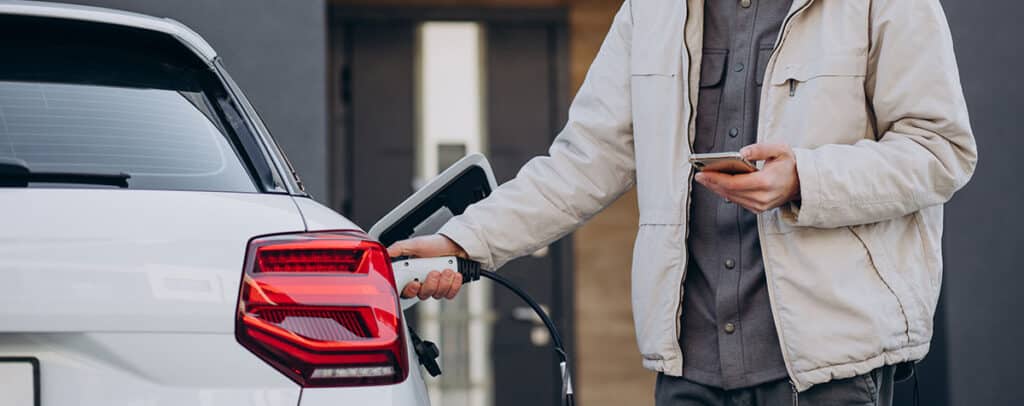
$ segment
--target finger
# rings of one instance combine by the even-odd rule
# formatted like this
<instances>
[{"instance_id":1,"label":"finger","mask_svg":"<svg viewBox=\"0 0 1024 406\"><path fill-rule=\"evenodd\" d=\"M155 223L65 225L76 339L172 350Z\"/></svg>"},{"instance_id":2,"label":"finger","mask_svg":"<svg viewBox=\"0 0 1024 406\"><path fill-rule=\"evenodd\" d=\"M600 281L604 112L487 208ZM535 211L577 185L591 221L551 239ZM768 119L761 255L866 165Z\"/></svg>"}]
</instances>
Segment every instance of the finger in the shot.
<instances>
[{"instance_id":1,"label":"finger","mask_svg":"<svg viewBox=\"0 0 1024 406\"><path fill-rule=\"evenodd\" d=\"M744 209L752 212L756 214L760 212L757 209L757 203L747 197L740 195L733 195L726 199L728 200Z\"/></svg>"},{"instance_id":2,"label":"finger","mask_svg":"<svg viewBox=\"0 0 1024 406\"><path fill-rule=\"evenodd\" d=\"M699 182L706 186L721 189L727 192L739 192L764 189L763 173L758 172L747 174L732 175L715 172L702 172Z\"/></svg>"},{"instance_id":3,"label":"finger","mask_svg":"<svg viewBox=\"0 0 1024 406\"><path fill-rule=\"evenodd\" d=\"M767 207L771 200L771 192L764 190L757 190L735 191L724 189L712 190L717 194L728 201L735 203L755 213L766 211Z\"/></svg>"},{"instance_id":4,"label":"finger","mask_svg":"<svg viewBox=\"0 0 1024 406\"><path fill-rule=\"evenodd\" d=\"M715 194L727 201L737 204L746 209L756 213L759 202L757 198L765 193L761 191L734 191L723 188L715 184L709 183L706 187Z\"/></svg>"},{"instance_id":5,"label":"finger","mask_svg":"<svg viewBox=\"0 0 1024 406\"><path fill-rule=\"evenodd\" d=\"M731 197L730 192L726 190L715 184L709 182L703 184L706 188L715 194L724 199L731 202Z\"/></svg>"},{"instance_id":6,"label":"finger","mask_svg":"<svg viewBox=\"0 0 1024 406\"><path fill-rule=\"evenodd\" d=\"M459 292L463 283L461 275L457 275L452 285L452 286L447 295L446 298L450 300L455 298Z\"/></svg>"},{"instance_id":7,"label":"finger","mask_svg":"<svg viewBox=\"0 0 1024 406\"><path fill-rule=\"evenodd\" d=\"M386 249L387 250L389 257L393 258L405 256L410 256L412 251L411 246L415 246L414 240L403 240L394 243Z\"/></svg>"},{"instance_id":8,"label":"finger","mask_svg":"<svg viewBox=\"0 0 1024 406\"><path fill-rule=\"evenodd\" d=\"M765 143L759 143L746 146L740 150L741 155L746 159L750 161L757 161L770 160L787 153L788 148L785 144Z\"/></svg>"},{"instance_id":9,"label":"finger","mask_svg":"<svg viewBox=\"0 0 1024 406\"><path fill-rule=\"evenodd\" d=\"M721 197L726 198L726 193L721 187L716 184L708 182L705 178L701 183L704 187Z\"/></svg>"},{"instance_id":10,"label":"finger","mask_svg":"<svg viewBox=\"0 0 1024 406\"><path fill-rule=\"evenodd\" d=\"M771 203L764 201L765 197L761 194L754 194L750 195L737 195L733 197L735 203L747 210L757 214L763 213L771 208Z\"/></svg>"},{"instance_id":11,"label":"finger","mask_svg":"<svg viewBox=\"0 0 1024 406\"><path fill-rule=\"evenodd\" d=\"M431 296L436 299L440 299L446 297L450 289L454 279L451 274L454 272L449 269L446 269L441 272L441 275L438 290Z\"/></svg>"},{"instance_id":12,"label":"finger","mask_svg":"<svg viewBox=\"0 0 1024 406\"><path fill-rule=\"evenodd\" d=\"M437 290L440 282L440 273L436 271L431 271L426 278L417 296L422 300L432 297Z\"/></svg>"},{"instance_id":13,"label":"finger","mask_svg":"<svg viewBox=\"0 0 1024 406\"><path fill-rule=\"evenodd\" d=\"M442 272L438 288L436 292L431 296L435 299L441 299L447 296L453 282L455 273L451 269L447 269Z\"/></svg>"},{"instance_id":14,"label":"finger","mask_svg":"<svg viewBox=\"0 0 1024 406\"><path fill-rule=\"evenodd\" d=\"M417 295L421 289L422 285L419 281L414 280L406 284L402 291L400 296L404 299L412 298L417 296Z\"/></svg>"},{"instance_id":15,"label":"finger","mask_svg":"<svg viewBox=\"0 0 1024 406\"><path fill-rule=\"evenodd\" d=\"M446 293L445 298L449 299L454 298L457 294L461 286L462 282L462 275L457 272L453 270L452 273L452 282L448 292Z\"/></svg>"}]
</instances>

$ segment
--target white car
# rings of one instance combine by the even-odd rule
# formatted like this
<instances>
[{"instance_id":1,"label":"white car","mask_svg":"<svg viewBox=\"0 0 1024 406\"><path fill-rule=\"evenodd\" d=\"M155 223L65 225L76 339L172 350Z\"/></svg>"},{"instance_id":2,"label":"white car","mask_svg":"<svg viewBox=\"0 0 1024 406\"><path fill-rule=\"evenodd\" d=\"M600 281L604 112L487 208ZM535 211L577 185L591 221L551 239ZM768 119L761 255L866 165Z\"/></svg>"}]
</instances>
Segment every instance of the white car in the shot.
<instances>
[{"instance_id":1,"label":"white car","mask_svg":"<svg viewBox=\"0 0 1024 406\"><path fill-rule=\"evenodd\" d=\"M384 247L347 219L311 199L245 97L223 69L215 51L193 31L175 21L104 9L42 3L0 1L0 264L0 405L167 405L311 406L316 405L424 405L430 403L394 287L392 270Z\"/></svg>"}]
</instances>

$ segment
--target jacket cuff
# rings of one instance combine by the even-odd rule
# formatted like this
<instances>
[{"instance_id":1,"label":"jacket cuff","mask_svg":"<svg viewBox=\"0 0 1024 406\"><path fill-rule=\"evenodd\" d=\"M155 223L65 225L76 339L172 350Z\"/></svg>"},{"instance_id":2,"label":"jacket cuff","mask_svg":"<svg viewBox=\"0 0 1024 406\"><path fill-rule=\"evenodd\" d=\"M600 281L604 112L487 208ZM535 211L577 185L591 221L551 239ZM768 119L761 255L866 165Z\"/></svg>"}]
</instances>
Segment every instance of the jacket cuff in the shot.
<instances>
[{"instance_id":1,"label":"jacket cuff","mask_svg":"<svg viewBox=\"0 0 1024 406\"><path fill-rule=\"evenodd\" d=\"M494 260L485 242L476 233L472 228L458 217L455 217L447 222L437 233L447 237L458 245L464 250L471 260L480 263L482 268L486 270L494 270Z\"/></svg>"},{"instance_id":2,"label":"jacket cuff","mask_svg":"<svg viewBox=\"0 0 1024 406\"><path fill-rule=\"evenodd\" d=\"M799 203L792 202L782 208L787 212L782 218L791 219L795 226L801 226L808 227L820 224L823 214L820 174L813 150L802 148L793 148L796 163L796 167L800 185L800 195L801 199Z\"/></svg>"}]
</instances>

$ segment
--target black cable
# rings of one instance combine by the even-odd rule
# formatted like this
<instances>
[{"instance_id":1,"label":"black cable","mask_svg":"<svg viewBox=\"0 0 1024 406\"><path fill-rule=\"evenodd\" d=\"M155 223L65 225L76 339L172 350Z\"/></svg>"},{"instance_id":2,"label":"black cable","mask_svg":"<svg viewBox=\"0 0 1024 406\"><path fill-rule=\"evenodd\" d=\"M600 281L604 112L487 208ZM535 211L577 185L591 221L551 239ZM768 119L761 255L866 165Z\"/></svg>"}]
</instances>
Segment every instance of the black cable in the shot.
<instances>
[{"instance_id":1,"label":"black cable","mask_svg":"<svg viewBox=\"0 0 1024 406\"><path fill-rule=\"evenodd\" d=\"M510 290L518 296L529 305L540 318L547 328L551 333L555 349L560 356L560 361L567 361L567 355L564 349L561 338L553 322L542 308L525 292L516 286L510 281L497 273L480 270L480 276L490 279Z\"/></svg>"},{"instance_id":2,"label":"black cable","mask_svg":"<svg viewBox=\"0 0 1024 406\"><path fill-rule=\"evenodd\" d=\"M494 272L482 270L479 263L459 257L457 261L458 272L462 275L464 284L478 280L482 277L489 279L510 290L531 307L547 328L552 338L554 348L560 359L560 367L562 371L564 403L568 406L574 406L574 395L571 383L571 374L569 360L560 335L554 323L540 305L527 293L502 276Z\"/></svg>"},{"instance_id":3,"label":"black cable","mask_svg":"<svg viewBox=\"0 0 1024 406\"><path fill-rule=\"evenodd\" d=\"M524 291L502 276L493 272L481 270L478 263L470 261L459 260L458 268L463 277L464 282L471 282L483 277L491 280L511 291L530 306L547 328L552 338L554 349L560 360L560 365L563 369L563 387L564 401L567 406L575 406L574 396L571 386L571 374L568 354L565 349L560 335L554 323L540 305Z\"/></svg>"},{"instance_id":4,"label":"black cable","mask_svg":"<svg viewBox=\"0 0 1024 406\"><path fill-rule=\"evenodd\" d=\"M916 364L912 365L913 370L912 371L914 382L913 402L915 406L919 406L920 404L919 387L918 374L916 370Z\"/></svg>"}]
</instances>

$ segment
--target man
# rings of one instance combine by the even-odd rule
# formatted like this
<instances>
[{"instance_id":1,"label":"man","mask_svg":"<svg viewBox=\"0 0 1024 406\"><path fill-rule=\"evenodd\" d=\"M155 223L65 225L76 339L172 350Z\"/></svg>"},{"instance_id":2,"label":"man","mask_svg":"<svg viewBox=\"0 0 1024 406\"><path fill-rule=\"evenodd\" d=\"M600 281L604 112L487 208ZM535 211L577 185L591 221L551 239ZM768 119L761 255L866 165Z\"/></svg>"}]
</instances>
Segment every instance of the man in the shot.
<instances>
[{"instance_id":1,"label":"man","mask_svg":"<svg viewBox=\"0 0 1024 406\"><path fill-rule=\"evenodd\" d=\"M941 276L942 205L971 178L977 158L946 19L937 0L627 0L614 20L611 30L570 110L570 120L545 157L533 158L514 179L443 227L439 234L398 243L389 249L392 255L433 256L455 254L472 258L492 269L568 234L635 184L638 188L640 227L634 251L632 293L634 319L644 366L659 372L655 396L658 405L891 405L895 366L920 361L928 351ZM752 174L694 173L687 159L693 153L738 151L751 161L761 161L761 170ZM462 282L447 269L405 287L402 294L454 298Z\"/></svg>"}]
</instances>

